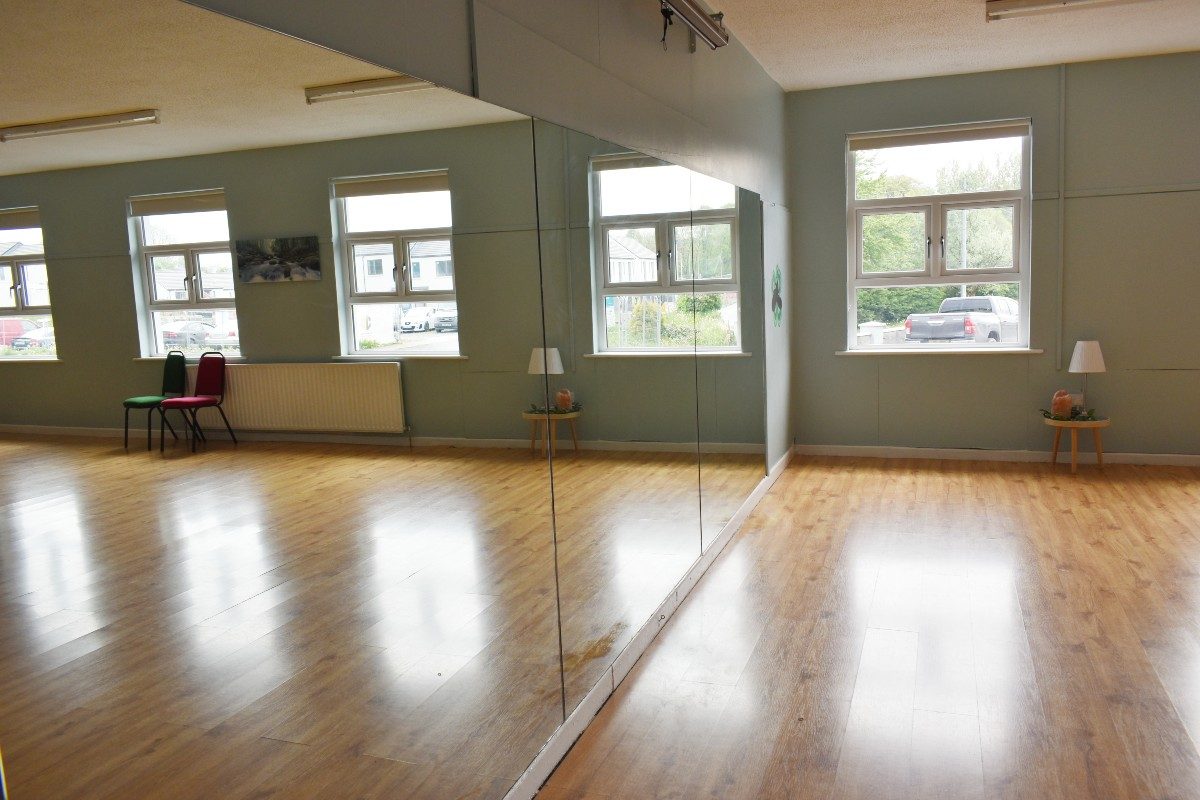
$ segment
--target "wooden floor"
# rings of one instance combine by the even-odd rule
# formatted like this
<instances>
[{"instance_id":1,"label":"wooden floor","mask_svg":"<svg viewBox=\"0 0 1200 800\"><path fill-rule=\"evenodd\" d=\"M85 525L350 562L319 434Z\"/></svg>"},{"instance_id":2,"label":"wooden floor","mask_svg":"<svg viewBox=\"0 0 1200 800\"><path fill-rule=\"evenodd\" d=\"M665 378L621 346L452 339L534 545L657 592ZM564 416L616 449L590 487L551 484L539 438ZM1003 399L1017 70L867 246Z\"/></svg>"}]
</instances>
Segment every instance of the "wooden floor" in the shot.
<instances>
[{"instance_id":1,"label":"wooden floor","mask_svg":"<svg viewBox=\"0 0 1200 800\"><path fill-rule=\"evenodd\" d=\"M0 437L0 744L13 798L490 798L503 796L556 726L700 552L700 486L705 524L718 527L759 480L762 458L709 457L698 475L695 454L584 453L555 461L563 651L560 655L548 465L522 451L216 443L195 456L176 446L163 457L109 441Z\"/></svg>"},{"instance_id":2,"label":"wooden floor","mask_svg":"<svg viewBox=\"0 0 1200 800\"><path fill-rule=\"evenodd\" d=\"M788 469L538 795L543 800L622 798L864 798L1037 798L1198 798L1200 788L1200 470L1163 467L1081 467L1078 477L1046 465L804 458Z\"/></svg>"}]
</instances>

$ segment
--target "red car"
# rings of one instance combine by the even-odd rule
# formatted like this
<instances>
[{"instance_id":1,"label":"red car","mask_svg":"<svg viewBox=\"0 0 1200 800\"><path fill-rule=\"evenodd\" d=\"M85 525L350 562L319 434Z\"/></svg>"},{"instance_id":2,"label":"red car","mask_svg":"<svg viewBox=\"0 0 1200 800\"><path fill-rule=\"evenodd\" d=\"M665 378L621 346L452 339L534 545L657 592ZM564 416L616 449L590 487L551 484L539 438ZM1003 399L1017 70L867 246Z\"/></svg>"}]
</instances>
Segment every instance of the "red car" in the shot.
<instances>
[{"instance_id":1,"label":"red car","mask_svg":"<svg viewBox=\"0 0 1200 800\"><path fill-rule=\"evenodd\" d=\"M27 319L12 317L0 317L0 346L4 347L8 347L12 345L13 340L38 327L35 323Z\"/></svg>"}]
</instances>

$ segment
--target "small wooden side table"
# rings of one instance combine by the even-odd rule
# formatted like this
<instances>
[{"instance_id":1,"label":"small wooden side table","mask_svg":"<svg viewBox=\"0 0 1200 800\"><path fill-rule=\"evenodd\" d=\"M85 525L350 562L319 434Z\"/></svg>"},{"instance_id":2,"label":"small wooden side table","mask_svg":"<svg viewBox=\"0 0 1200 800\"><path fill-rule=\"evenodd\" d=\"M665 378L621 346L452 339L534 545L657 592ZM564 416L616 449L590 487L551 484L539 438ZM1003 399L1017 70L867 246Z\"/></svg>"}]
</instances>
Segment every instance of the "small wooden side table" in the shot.
<instances>
[{"instance_id":1,"label":"small wooden side table","mask_svg":"<svg viewBox=\"0 0 1200 800\"><path fill-rule=\"evenodd\" d=\"M1080 429L1092 429L1098 466L1103 467L1103 451L1101 429L1108 427L1110 423L1110 419L1086 420L1057 420L1045 417L1045 424L1055 428L1052 455L1052 464L1056 464L1063 429L1069 429L1071 434L1071 473L1077 473L1078 443L1078 436Z\"/></svg>"},{"instance_id":2,"label":"small wooden side table","mask_svg":"<svg viewBox=\"0 0 1200 800\"><path fill-rule=\"evenodd\" d=\"M576 421L581 415L583 411L575 411L566 413L549 413L523 412L522 417L530 422L530 429L531 433L530 446L531 454L535 453L535 443L540 437L542 445L541 451L544 455L548 446L551 454L555 454L558 438L558 423L566 421L569 425L575 453L579 451L577 434Z\"/></svg>"}]
</instances>

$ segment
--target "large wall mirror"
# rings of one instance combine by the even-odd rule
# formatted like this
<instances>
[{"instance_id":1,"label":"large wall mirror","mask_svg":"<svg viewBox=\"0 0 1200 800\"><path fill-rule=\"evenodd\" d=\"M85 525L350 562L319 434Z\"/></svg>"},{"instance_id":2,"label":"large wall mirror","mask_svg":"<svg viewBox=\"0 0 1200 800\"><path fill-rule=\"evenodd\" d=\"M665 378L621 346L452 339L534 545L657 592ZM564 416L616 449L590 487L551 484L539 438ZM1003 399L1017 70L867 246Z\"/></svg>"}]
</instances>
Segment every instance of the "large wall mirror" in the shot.
<instances>
[{"instance_id":1,"label":"large wall mirror","mask_svg":"<svg viewBox=\"0 0 1200 800\"><path fill-rule=\"evenodd\" d=\"M753 193L671 163L177 2L99 3L83 14L63 0L22 8L20 48L0 99L4 125L157 108L159 123L5 142L0 170L0 242L22 237L22 266L46 264L28 327L45 332L35 349L0 341L3 423L95 429L120 428L122 399L159 385L167 351L224 352L232 370L256 365L397 364L404 432L245 429L235 447L216 417L204 420L210 442L199 450L134 431L127 451L119 438L58 442L0 437L0 604L1 731L12 796L85 796L97 792L180 797L248 784L267 794L385 792L398 797L504 796L579 702L635 655L662 622L658 614L763 478L763 274L760 200ZM130 750L115 761L107 730L127 731ZM363 389L341 389L346 407L369 404ZM79 76L71 86L43 67L48 60ZM9 360L57 357L36 367Z\"/></svg>"}]
</instances>

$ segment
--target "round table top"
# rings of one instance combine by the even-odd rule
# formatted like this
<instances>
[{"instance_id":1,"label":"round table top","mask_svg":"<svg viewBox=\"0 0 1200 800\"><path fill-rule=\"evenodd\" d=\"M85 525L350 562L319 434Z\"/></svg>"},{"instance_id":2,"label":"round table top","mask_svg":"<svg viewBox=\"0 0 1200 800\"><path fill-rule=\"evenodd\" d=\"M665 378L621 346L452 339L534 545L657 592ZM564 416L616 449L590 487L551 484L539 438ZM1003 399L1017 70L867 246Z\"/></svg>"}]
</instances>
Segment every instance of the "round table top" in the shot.
<instances>
[{"instance_id":1,"label":"round table top","mask_svg":"<svg viewBox=\"0 0 1200 800\"><path fill-rule=\"evenodd\" d=\"M575 419L581 416L582 411L576 411L563 413L559 412L533 412L527 411L522 413L522 417L527 420L539 420L548 418L553 419Z\"/></svg>"},{"instance_id":2,"label":"round table top","mask_svg":"<svg viewBox=\"0 0 1200 800\"><path fill-rule=\"evenodd\" d=\"M1049 426L1061 428L1083 428L1087 429L1096 428L1104 428L1110 426L1110 420L1106 418L1094 420L1058 420L1050 418L1045 418L1045 424Z\"/></svg>"}]
</instances>

